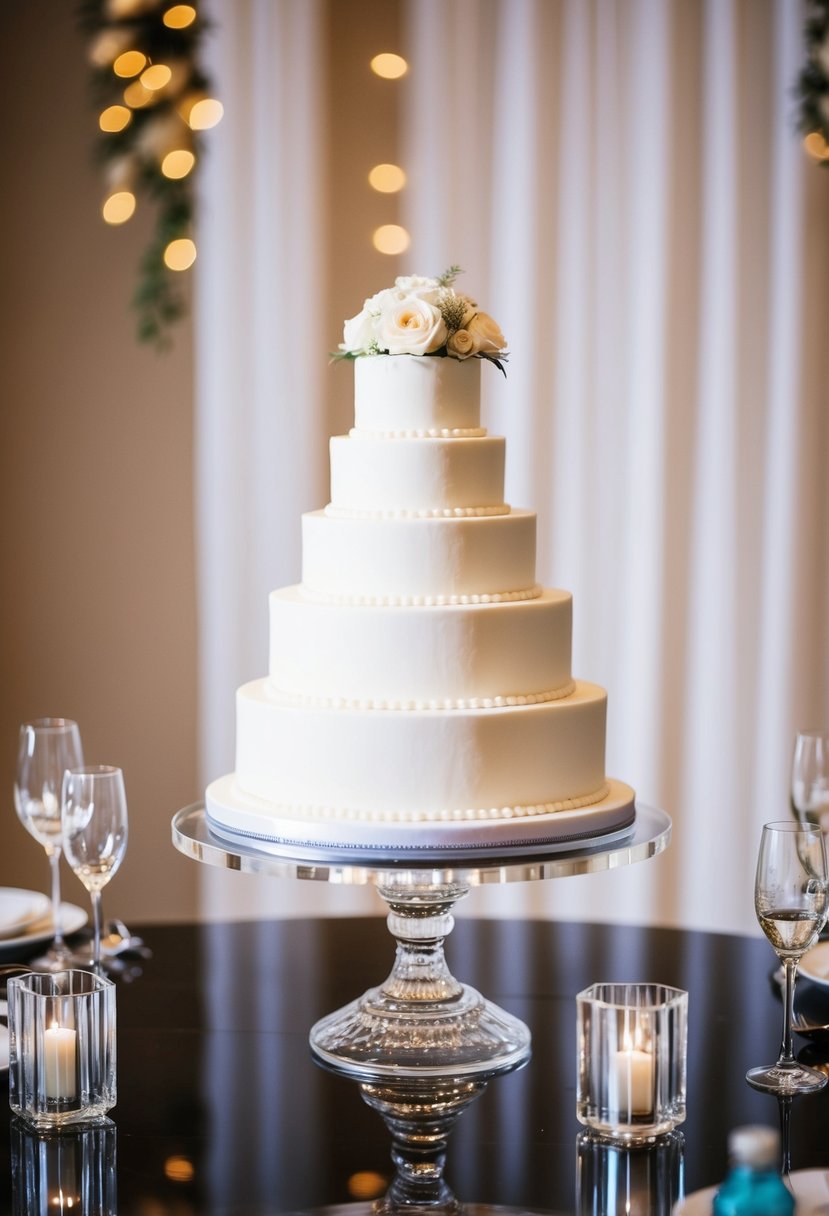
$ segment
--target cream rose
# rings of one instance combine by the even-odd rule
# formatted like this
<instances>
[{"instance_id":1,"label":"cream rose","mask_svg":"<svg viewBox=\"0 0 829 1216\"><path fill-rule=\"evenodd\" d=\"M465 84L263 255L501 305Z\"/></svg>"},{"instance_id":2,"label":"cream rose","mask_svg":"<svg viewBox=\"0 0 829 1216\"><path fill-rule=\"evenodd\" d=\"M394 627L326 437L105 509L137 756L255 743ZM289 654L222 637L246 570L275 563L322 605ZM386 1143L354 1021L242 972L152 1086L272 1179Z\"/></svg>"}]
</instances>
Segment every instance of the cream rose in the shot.
<instances>
[{"instance_id":1,"label":"cream rose","mask_svg":"<svg viewBox=\"0 0 829 1216\"><path fill-rule=\"evenodd\" d=\"M391 354L409 354L420 355L432 353L444 345L447 339L447 331L440 311L428 301L411 296L406 299L382 310L378 324L377 340L380 348Z\"/></svg>"},{"instance_id":2,"label":"cream rose","mask_svg":"<svg viewBox=\"0 0 829 1216\"><path fill-rule=\"evenodd\" d=\"M475 353L491 354L496 355L505 352L507 345L506 340L496 321L486 313L479 312L465 325L475 344Z\"/></svg>"},{"instance_id":3,"label":"cream rose","mask_svg":"<svg viewBox=\"0 0 829 1216\"><path fill-rule=\"evenodd\" d=\"M461 360L468 358L476 353L475 341L470 333L465 329L459 329L452 334L449 339L447 345L447 350L450 355Z\"/></svg>"}]
</instances>

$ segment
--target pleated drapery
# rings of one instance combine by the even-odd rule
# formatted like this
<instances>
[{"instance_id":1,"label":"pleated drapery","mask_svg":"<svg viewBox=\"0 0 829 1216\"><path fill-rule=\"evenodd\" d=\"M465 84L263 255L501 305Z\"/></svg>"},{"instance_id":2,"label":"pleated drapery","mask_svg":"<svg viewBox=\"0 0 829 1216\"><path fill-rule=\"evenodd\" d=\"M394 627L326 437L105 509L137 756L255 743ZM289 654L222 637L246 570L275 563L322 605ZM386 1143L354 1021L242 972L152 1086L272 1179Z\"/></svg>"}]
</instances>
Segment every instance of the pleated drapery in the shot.
<instances>
[{"instance_id":1,"label":"pleated drapery","mask_svg":"<svg viewBox=\"0 0 829 1216\"><path fill-rule=\"evenodd\" d=\"M401 50L411 65L399 93L399 157L409 180L399 206L413 245L387 273L438 273L453 262L466 269L461 284L498 318L512 347L507 379L484 367L485 425L508 438L507 499L539 512L539 581L574 591L574 673L609 690L607 769L674 816L674 840L663 858L609 874L479 891L466 904L475 913L650 921L729 930L756 929L751 894L761 823L788 814L788 770L796 727L829 722L827 551L829 416L822 364L829 300L829 175L806 160L794 128L793 86L803 58L801 5L786 0L412 0L401 5ZM325 375L317 355L339 339L296 323L312 293L341 290L325 257L323 94L319 80L326 9L315 2L217 3L213 55L228 112L204 177L198 322L198 457L203 761L205 779L232 767L233 688L267 669L267 590L298 577L300 510L325 503ZM205 910L232 912L240 888L206 879ZM266 913L300 905L269 890L248 904ZM389 156L354 141L361 169ZM357 213L349 220L354 242L371 240ZM365 24L365 61L379 49Z\"/></svg>"}]
</instances>

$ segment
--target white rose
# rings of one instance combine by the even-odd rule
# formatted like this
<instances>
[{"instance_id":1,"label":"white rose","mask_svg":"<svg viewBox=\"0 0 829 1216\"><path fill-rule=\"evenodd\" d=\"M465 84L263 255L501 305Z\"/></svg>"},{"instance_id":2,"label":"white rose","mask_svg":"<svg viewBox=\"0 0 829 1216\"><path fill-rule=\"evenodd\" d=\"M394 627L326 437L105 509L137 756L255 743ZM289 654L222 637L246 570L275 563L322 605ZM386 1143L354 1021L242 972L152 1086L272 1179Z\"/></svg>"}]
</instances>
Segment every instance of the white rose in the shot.
<instances>
[{"instance_id":1,"label":"white rose","mask_svg":"<svg viewBox=\"0 0 829 1216\"><path fill-rule=\"evenodd\" d=\"M383 309L378 323L378 343L381 349L386 350L391 354L408 354L421 355L431 353L443 346L447 339L447 331L439 309L426 300L412 296Z\"/></svg>"},{"instance_id":2,"label":"white rose","mask_svg":"<svg viewBox=\"0 0 829 1216\"><path fill-rule=\"evenodd\" d=\"M365 306L360 313L344 322L343 341L340 345L341 350L352 353L365 353L377 337L377 320L376 315L372 315Z\"/></svg>"},{"instance_id":3,"label":"white rose","mask_svg":"<svg viewBox=\"0 0 829 1216\"><path fill-rule=\"evenodd\" d=\"M496 355L505 352L507 344L503 334L498 325L487 313L479 312L465 325L475 344L475 352Z\"/></svg>"},{"instance_id":4,"label":"white rose","mask_svg":"<svg viewBox=\"0 0 829 1216\"><path fill-rule=\"evenodd\" d=\"M441 287L436 278L415 275L411 276L398 276L395 280L395 286L400 300L410 296L428 300L429 303L434 303L436 294Z\"/></svg>"},{"instance_id":5,"label":"white rose","mask_svg":"<svg viewBox=\"0 0 829 1216\"><path fill-rule=\"evenodd\" d=\"M470 357L476 353L475 341L470 333L465 329L460 329L451 335L447 343L447 350L450 355L461 360Z\"/></svg>"}]
</instances>

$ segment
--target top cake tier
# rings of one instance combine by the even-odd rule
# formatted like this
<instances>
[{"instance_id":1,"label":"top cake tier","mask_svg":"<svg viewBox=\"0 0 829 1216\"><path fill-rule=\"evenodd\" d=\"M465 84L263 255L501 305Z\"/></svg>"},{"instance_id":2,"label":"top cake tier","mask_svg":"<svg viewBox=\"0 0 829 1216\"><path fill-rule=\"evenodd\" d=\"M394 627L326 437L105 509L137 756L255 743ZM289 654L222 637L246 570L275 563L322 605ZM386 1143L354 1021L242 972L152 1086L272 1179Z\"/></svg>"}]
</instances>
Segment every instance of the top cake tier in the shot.
<instances>
[{"instance_id":1,"label":"top cake tier","mask_svg":"<svg viewBox=\"0 0 829 1216\"><path fill-rule=\"evenodd\" d=\"M456 436L483 435L487 433L480 427L480 384L481 360L471 359L463 361L448 357L427 357L412 355L397 355L393 357L373 356L355 359L355 430L390 435Z\"/></svg>"}]
</instances>

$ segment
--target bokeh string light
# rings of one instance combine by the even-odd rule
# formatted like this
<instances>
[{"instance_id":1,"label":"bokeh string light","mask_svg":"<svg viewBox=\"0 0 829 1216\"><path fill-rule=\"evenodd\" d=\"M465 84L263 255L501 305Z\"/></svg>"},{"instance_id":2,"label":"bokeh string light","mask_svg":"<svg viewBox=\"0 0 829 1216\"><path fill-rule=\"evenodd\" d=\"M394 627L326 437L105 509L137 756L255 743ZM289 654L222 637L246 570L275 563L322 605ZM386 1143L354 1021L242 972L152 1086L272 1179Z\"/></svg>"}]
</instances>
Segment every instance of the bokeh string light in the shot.
<instances>
[{"instance_id":1,"label":"bokeh string light","mask_svg":"<svg viewBox=\"0 0 829 1216\"><path fill-rule=\"evenodd\" d=\"M374 229L371 239L374 249L382 254L393 256L401 254L409 248L411 241L410 235L406 228L396 223L385 223ZM380 163L373 166L368 175L368 182L371 188L381 194L395 194L404 189L407 175L401 166L391 163ZM374 74L384 80L398 81L409 71L409 65L406 59L394 52L379 52L370 60L369 67Z\"/></svg>"},{"instance_id":2,"label":"bokeh string light","mask_svg":"<svg viewBox=\"0 0 829 1216\"><path fill-rule=\"evenodd\" d=\"M186 312L187 297L181 274L194 264L197 251L193 238L194 178L202 151L200 134L218 124L224 111L199 63L200 44L206 25L197 4L173 4L168 0L84 0L80 17L89 41L89 55L99 131L98 152L106 184L101 210L104 221L113 227L126 223L137 210L149 203L157 213L154 233L142 260L133 301L137 311L139 339L163 346L168 343L171 326Z\"/></svg>"}]
</instances>

